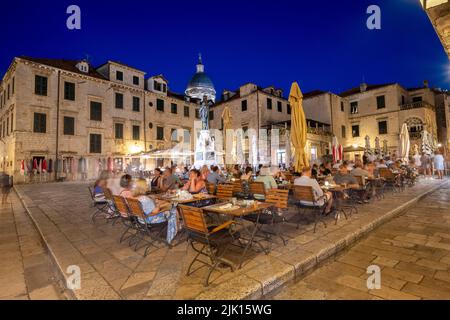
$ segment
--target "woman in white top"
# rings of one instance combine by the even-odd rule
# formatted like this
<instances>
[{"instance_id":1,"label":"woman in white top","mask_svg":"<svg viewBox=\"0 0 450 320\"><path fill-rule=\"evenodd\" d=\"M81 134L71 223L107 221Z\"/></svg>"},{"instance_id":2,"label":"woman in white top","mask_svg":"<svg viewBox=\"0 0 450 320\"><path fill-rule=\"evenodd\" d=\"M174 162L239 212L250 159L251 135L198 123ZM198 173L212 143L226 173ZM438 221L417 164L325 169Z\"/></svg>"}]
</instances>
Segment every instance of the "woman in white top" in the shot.
<instances>
[{"instance_id":1,"label":"woman in white top","mask_svg":"<svg viewBox=\"0 0 450 320\"><path fill-rule=\"evenodd\" d=\"M434 157L434 164L435 170L436 170L438 175L438 179L443 179L444 169L444 158L442 154L439 154L441 153L437 151Z\"/></svg>"}]
</instances>

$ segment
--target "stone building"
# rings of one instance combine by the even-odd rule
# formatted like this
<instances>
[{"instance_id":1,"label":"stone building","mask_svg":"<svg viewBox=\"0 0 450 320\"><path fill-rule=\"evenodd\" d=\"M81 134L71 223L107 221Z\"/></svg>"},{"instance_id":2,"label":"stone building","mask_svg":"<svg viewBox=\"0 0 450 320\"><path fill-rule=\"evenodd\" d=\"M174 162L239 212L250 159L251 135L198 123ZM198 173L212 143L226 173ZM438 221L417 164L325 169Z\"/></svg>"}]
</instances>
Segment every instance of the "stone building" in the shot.
<instances>
[{"instance_id":1,"label":"stone building","mask_svg":"<svg viewBox=\"0 0 450 320\"><path fill-rule=\"evenodd\" d=\"M422 6L429 18L431 23L433 26L450 60L450 1L446 0L420 0Z\"/></svg>"},{"instance_id":2,"label":"stone building","mask_svg":"<svg viewBox=\"0 0 450 320\"><path fill-rule=\"evenodd\" d=\"M273 152L277 153L277 163L286 163L286 142L285 129L290 129L291 113L291 108L288 101L283 95L283 91L275 87L262 88L252 83L243 84L237 91L224 90L221 101L215 104L211 111L210 120L212 129L223 129L222 116L223 112L226 106L230 111L232 116L232 128L236 130L242 128L245 133L250 129L256 130L259 135L259 129L264 129L268 130L268 136L259 136L259 140L266 141L267 148L265 153L266 159L262 158L261 153L259 160L264 163L269 163L273 159ZM309 118L310 114L306 113L308 120L308 141L307 150L310 155L312 161L330 153L331 133L330 122L325 118ZM279 150L270 150L271 143L270 132L273 129L279 129ZM250 143L248 136L244 141L244 153L247 160L249 159L250 149ZM309 99L309 95L305 94L305 103Z\"/></svg>"},{"instance_id":3,"label":"stone building","mask_svg":"<svg viewBox=\"0 0 450 320\"><path fill-rule=\"evenodd\" d=\"M55 178L78 179L95 177L101 169L113 164L114 169L121 170L128 166L145 168L170 164L170 158L164 162L163 157L151 156L157 151L171 149L181 137L188 138L194 127L197 104L181 95L174 94L169 89L168 81L161 75L145 79L145 72L118 62L110 61L97 68L84 61L75 61L18 57L13 60L0 85L1 100L0 109L0 170L14 175L16 181L27 181L21 174L21 164L23 159L28 164L34 160L44 160L53 163L53 171L58 167L58 175L50 174L40 175L39 179L51 180ZM62 160L57 167L55 159ZM190 157L186 157L185 162L191 162ZM192 143L186 138L185 143Z\"/></svg>"},{"instance_id":4,"label":"stone building","mask_svg":"<svg viewBox=\"0 0 450 320\"><path fill-rule=\"evenodd\" d=\"M399 153L399 136L403 123L407 123L410 133L411 145L421 146L421 135L424 129L433 134L434 138L438 141L438 126L436 120L436 109L441 107L442 103L438 98L441 93L429 88L425 80L423 87L406 89L396 82L382 85L368 85L363 83L359 87L348 90L339 95L348 101L344 105L344 111L347 117L347 122L343 144L347 157L351 157L355 153L360 153L365 146L365 140L366 136L370 137L373 149L375 137L378 137L381 143L387 144L389 153ZM450 115L448 111L444 115L446 122ZM446 128L440 128L440 131L446 131Z\"/></svg>"}]
</instances>

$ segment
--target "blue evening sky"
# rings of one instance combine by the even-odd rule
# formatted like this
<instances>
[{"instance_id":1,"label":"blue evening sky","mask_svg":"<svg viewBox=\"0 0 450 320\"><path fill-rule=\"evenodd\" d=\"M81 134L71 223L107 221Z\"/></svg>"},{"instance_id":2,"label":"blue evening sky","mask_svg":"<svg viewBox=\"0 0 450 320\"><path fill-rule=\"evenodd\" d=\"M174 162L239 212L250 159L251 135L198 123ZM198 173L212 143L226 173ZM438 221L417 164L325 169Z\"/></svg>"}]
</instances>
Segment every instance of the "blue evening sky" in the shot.
<instances>
[{"instance_id":1,"label":"blue evening sky","mask_svg":"<svg viewBox=\"0 0 450 320\"><path fill-rule=\"evenodd\" d=\"M170 90L182 93L194 71L198 52L202 52L206 68L219 93L224 89L234 89L247 82L254 82L261 86L274 85L288 90L292 81L298 81L304 93L315 89L329 90L337 93L358 85L363 79L370 84L398 82L407 87L421 86L423 79L429 80L431 86L449 88L450 63L426 14L421 8L418 0L332 0L312 1L290 0L161 0L97 1L74 0L44 1L1 1L0 18L2 29L0 56L0 74L4 75L14 56L26 55L34 57L80 59L89 55L91 63L97 66L109 59L120 61L147 72L147 76L163 73L169 81ZM82 13L82 28L79 32L66 29L66 8L71 4L80 5ZM372 4L380 5L382 15L382 29L373 31L366 28L367 7Z\"/></svg>"}]
</instances>

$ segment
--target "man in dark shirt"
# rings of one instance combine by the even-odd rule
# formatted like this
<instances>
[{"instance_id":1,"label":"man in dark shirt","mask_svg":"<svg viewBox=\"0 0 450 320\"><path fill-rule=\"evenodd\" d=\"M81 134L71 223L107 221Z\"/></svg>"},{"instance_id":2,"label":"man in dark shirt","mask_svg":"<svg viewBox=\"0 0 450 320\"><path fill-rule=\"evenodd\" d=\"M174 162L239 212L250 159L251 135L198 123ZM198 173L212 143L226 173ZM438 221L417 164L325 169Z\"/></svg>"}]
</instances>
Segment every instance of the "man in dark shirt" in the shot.
<instances>
[{"instance_id":1,"label":"man in dark shirt","mask_svg":"<svg viewBox=\"0 0 450 320\"><path fill-rule=\"evenodd\" d=\"M350 174L346 164L342 164L339 168L339 170L335 175L333 178L336 184L340 185L344 184L348 186L349 187L358 187L358 182L355 177Z\"/></svg>"}]
</instances>

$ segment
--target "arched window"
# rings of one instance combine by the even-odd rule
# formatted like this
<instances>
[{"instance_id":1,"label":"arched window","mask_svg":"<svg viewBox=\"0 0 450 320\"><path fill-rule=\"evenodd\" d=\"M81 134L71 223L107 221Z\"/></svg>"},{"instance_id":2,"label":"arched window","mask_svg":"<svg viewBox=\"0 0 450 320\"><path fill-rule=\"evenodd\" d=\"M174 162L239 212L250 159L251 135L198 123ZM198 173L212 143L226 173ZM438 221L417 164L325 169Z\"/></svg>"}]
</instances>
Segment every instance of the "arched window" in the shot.
<instances>
[{"instance_id":1,"label":"arched window","mask_svg":"<svg viewBox=\"0 0 450 320\"><path fill-rule=\"evenodd\" d=\"M408 127L408 131L411 133L421 133L423 130L424 125L422 120L421 119L416 117L413 117L406 120L406 123Z\"/></svg>"}]
</instances>

